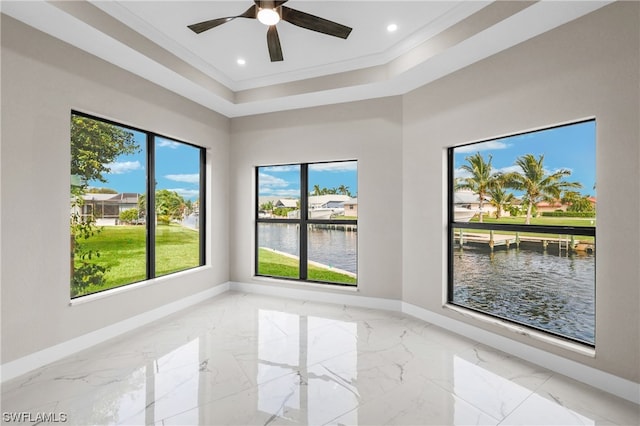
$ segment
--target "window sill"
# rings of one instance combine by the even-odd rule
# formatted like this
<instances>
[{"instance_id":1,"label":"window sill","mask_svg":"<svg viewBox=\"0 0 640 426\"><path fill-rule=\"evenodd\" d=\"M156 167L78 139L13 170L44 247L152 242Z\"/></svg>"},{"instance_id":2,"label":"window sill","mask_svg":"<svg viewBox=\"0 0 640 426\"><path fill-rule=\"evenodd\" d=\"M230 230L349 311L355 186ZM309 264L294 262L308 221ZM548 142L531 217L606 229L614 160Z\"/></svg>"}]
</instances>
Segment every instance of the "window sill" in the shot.
<instances>
[{"instance_id":1,"label":"window sill","mask_svg":"<svg viewBox=\"0 0 640 426\"><path fill-rule=\"evenodd\" d=\"M69 306L75 306L80 305L104 298L111 297L118 294L127 292L146 287L169 280L198 273L204 270L212 268L206 265L205 266L197 267L186 270L173 273L159 277L122 286L100 292L78 297L70 300Z\"/></svg>"},{"instance_id":2,"label":"window sill","mask_svg":"<svg viewBox=\"0 0 640 426\"><path fill-rule=\"evenodd\" d=\"M446 303L443 307L448 310L452 311L465 317L481 323L499 327L510 332L531 338L557 347L566 350L591 358L595 358L596 354L595 348L577 343L565 340L528 327L518 325L496 318L453 305Z\"/></svg>"}]
</instances>

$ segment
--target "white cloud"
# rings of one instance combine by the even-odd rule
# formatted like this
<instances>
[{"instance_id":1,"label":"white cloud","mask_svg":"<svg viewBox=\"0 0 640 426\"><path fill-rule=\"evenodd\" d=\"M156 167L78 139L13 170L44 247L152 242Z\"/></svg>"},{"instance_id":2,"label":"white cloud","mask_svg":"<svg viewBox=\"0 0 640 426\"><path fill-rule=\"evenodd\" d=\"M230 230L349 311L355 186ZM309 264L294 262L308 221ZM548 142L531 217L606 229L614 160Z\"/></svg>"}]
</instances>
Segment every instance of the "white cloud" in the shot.
<instances>
[{"instance_id":1,"label":"white cloud","mask_svg":"<svg viewBox=\"0 0 640 426\"><path fill-rule=\"evenodd\" d=\"M510 145L504 142L498 140L494 140L481 143L466 145L454 148L456 153L474 153L489 150L497 150L506 149L510 147Z\"/></svg>"},{"instance_id":2,"label":"white cloud","mask_svg":"<svg viewBox=\"0 0 640 426\"><path fill-rule=\"evenodd\" d=\"M470 173L464 169L458 168L454 170L454 178L466 178L471 177L471 173Z\"/></svg>"},{"instance_id":3,"label":"white cloud","mask_svg":"<svg viewBox=\"0 0 640 426\"><path fill-rule=\"evenodd\" d=\"M321 163L309 165L309 171L327 171L334 172L353 171L357 171L357 161L347 161L345 162Z\"/></svg>"},{"instance_id":4,"label":"white cloud","mask_svg":"<svg viewBox=\"0 0 640 426\"><path fill-rule=\"evenodd\" d=\"M281 166L274 166L264 167L260 169L264 171L275 172L289 172L294 171L299 172L300 170L300 166L298 165L285 165Z\"/></svg>"},{"instance_id":5,"label":"white cloud","mask_svg":"<svg viewBox=\"0 0 640 426\"><path fill-rule=\"evenodd\" d=\"M168 140L161 139L158 143L157 146L160 147L166 147L172 149L177 149L181 144L177 142L168 141Z\"/></svg>"},{"instance_id":6,"label":"white cloud","mask_svg":"<svg viewBox=\"0 0 640 426\"><path fill-rule=\"evenodd\" d=\"M300 197L300 191L296 189L276 189L259 187L259 192L260 196L270 196L282 198L296 198L296 199Z\"/></svg>"},{"instance_id":7,"label":"white cloud","mask_svg":"<svg viewBox=\"0 0 640 426\"><path fill-rule=\"evenodd\" d=\"M199 196L199 191L200 190L196 189L174 188L172 189L168 189L168 191L172 191L177 193L185 199L196 198Z\"/></svg>"},{"instance_id":8,"label":"white cloud","mask_svg":"<svg viewBox=\"0 0 640 426\"><path fill-rule=\"evenodd\" d=\"M128 161L124 162L117 162L111 163L104 165L110 170L108 174L123 174L128 173L132 171L139 170L143 168L139 161Z\"/></svg>"},{"instance_id":9,"label":"white cloud","mask_svg":"<svg viewBox=\"0 0 640 426\"><path fill-rule=\"evenodd\" d=\"M164 176L165 178L173 181L189 183L195 184L199 183L200 179L200 175L198 174L169 174L171 175L166 175Z\"/></svg>"},{"instance_id":10,"label":"white cloud","mask_svg":"<svg viewBox=\"0 0 640 426\"><path fill-rule=\"evenodd\" d=\"M289 182L283 179L272 176L264 173L260 173L259 178L260 188L285 188L289 186Z\"/></svg>"}]
</instances>

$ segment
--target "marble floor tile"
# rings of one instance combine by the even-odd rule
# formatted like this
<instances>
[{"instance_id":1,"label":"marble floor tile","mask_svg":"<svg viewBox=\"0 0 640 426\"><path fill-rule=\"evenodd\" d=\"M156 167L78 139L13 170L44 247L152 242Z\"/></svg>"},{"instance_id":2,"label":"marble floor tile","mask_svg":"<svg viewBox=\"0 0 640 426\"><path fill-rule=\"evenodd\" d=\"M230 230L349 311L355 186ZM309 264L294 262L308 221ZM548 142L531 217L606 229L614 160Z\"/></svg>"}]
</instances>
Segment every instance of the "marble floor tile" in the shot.
<instances>
[{"instance_id":1,"label":"marble floor tile","mask_svg":"<svg viewBox=\"0 0 640 426\"><path fill-rule=\"evenodd\" d=\"M38 413L64 413L66 424L83 425L358 425L427 425L554 425L577 424L640 425L639 406L411 317L391 312L230 292L12 380L2 386L2 413L31 413L35 425Z\"/></svg>"}]
</instances>

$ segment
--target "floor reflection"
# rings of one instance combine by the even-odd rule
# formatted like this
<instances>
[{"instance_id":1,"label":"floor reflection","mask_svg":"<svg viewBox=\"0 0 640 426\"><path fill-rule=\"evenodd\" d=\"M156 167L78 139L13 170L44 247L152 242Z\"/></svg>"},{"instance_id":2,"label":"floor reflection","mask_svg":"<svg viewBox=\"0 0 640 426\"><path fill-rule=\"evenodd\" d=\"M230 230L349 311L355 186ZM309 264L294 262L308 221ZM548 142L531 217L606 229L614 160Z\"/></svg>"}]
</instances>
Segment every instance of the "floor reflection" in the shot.
<instances>
[{"instance_id":1,"label":"floor reflection","mask_svg":"<svg viewBox=\"0 0 640 426\"><path fill-rule=\"evenodd\" d=\"M258 410L268 414L303 424L323 424L358 406L357 379L357 323L310 316L302 316L278 311L260 310L258 331L259 337L258 373L257 382L262 384L265 378L285 375L281 379L268 382L259 387ZM321 361L332 359L343 354L339 368L330 369L324 366ZM357 423L357 409L350 416L350 423Z\"/></svg>"},{"instance_id":2,"label":"floor reflection","mask_svg":"<svg viewBox=\"0 0 640 426\"><path fill-rule=\"evenodd\" d=\"M639 406L400 313L233 293L229 293L118 339L104 343L2 385L2 413L65 413L72 425L281 425L388 424L395 425L449 424L518 425L596 424L621 425L640 424Z\"/></svg>"}]
</instances>

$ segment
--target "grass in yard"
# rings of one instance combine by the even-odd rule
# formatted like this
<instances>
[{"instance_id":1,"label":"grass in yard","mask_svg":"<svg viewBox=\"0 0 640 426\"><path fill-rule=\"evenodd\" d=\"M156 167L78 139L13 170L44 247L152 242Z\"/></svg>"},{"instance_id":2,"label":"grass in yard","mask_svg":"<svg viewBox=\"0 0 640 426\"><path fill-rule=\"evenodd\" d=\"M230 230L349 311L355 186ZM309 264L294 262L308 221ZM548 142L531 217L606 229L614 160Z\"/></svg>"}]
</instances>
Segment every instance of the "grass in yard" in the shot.
<instances>
[{"instance_id":1,"label":"grass in yard","mask_svg":"<svg viewBox=\"0 0 640 426\"><path fill-rule=\"evenodd\" d=\"M531 218L531 225L556 226L588 226L586 227L595 226L596 222L595 218L582 218L560 217L548 217L543 216ZM494 217L489 217L485 215L483 218L483 223L493 223L516 224L524 224L526 219L524 216L510 217L501 217L499 220ZM470 222L478 222L478 218L474 217Z\"/></svg>"},{"instance_id":2,"label":"grass in yard","mask_svg":"<svg viewBox=\"0 0 640 426\"><path fill-rule=\"evenodd\" d=\"M199 232L194 230L177 225L158 225L156 233L156 276L159 276L199 266Z\"/></svg>"},{"instance_id":3,"label":"grass in yard","mask_svg":"<svg viewBox=\"0 0 640 426\"><path fill-rule=\"evenodd\" d=\"M298 259L285 256L264 248L259 248L258 255L258 274L262 275L291 278L298 278L299 274L299 264Z\"/></svg>"},{"instance_id":4,"label":"grass in yard","mask_svg":"<svg viewBox=\"0 0 640 426\"><path fill-rule=\"evenodd\" d=\"M595 218L577 218L555 217L536 217L531 219L531 225L556 226L565 226L586 227L595 226ZM499 218L483 216L483 223L518 224L525 224L525 216L511 217L503 217ZM558 234L527 232L520 232L520 236L543 237L558 237L558 235L567 235L559 231ZM578 241L586 243L594 243L595 237L580 235L578 231L574 236ZM490 230L476 229L466 229L464 232L483 234L488 234ZM502 235L515 235L515 232L501 231L493 231ZM476 216L470 222L479 223Z\"/></svg>"},{"instance_id":5,"label":"grass in yard","mask_svg":"<svg viewBox=\"0 0 640 426\"><path fill-rule=\"evenodd\" d=\"M88 294L116 287L146 279L146 228L142 226L108 226L102 228L102 232L81 243L84 249L98 250L101 256L93 261L98 264L110 268L105 275L106 281L103 286L92 286L86 289L82 294ZM199 266L199 232L174 224L170 225L158 225L156 235L156 277L170 273L194 267Z\"/></svg>"},{"instance_id":6,"label":"grass in yard","mask_svg":"<svg viewBox=\"0 0 640 426\"><path fill-rule=\"evenodd\" d=\"M268 249L260 248L258 254L258 274L263 275L276 277L295 278L299 278L299 263L298 259L280 254ZM313 265L308 265L308 279L316 281L330 282L344 284L356 284L356 278L351 276Z\"/></svg>"}]
</instances>

